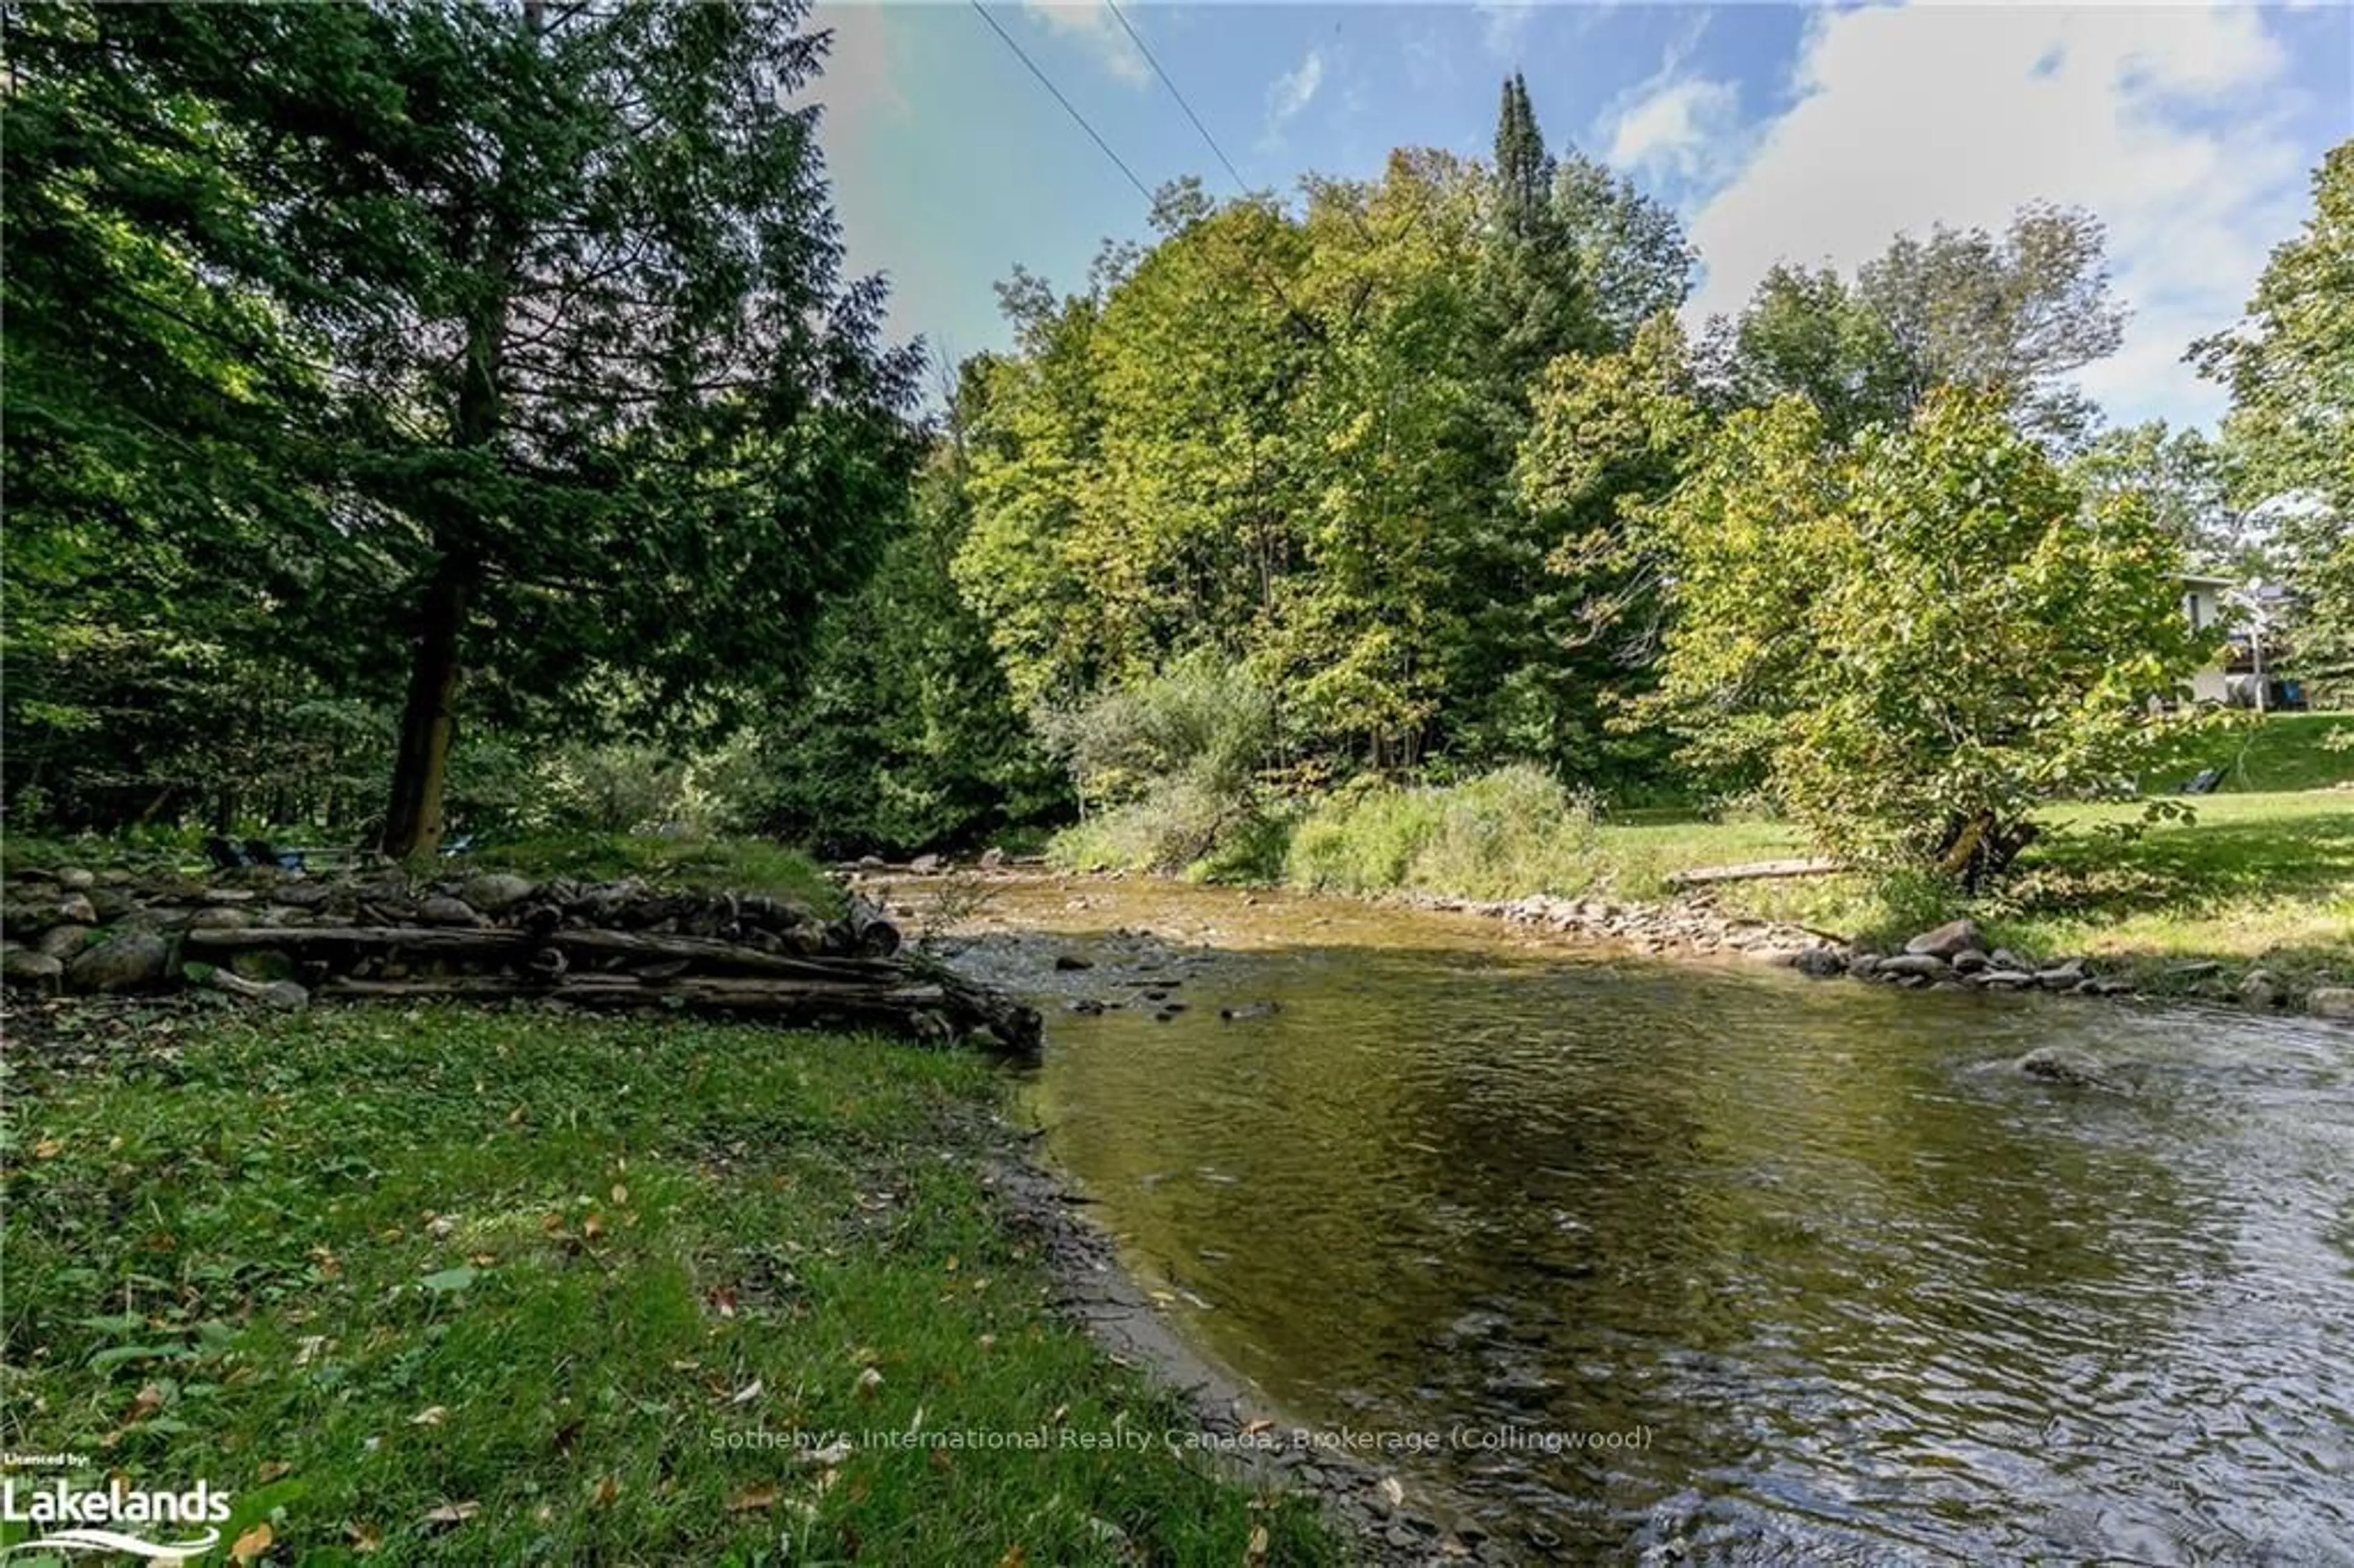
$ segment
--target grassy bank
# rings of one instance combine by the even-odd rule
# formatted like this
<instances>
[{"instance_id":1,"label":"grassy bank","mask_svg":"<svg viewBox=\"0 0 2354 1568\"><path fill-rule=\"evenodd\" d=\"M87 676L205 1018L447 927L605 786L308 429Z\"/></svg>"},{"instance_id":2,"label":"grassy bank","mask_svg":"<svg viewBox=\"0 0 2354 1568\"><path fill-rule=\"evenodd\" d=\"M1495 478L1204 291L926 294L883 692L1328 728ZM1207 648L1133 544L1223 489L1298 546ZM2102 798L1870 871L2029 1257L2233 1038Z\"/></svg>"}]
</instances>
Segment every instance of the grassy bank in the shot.
<instances>
[{"instance_id":1,"label":"grassy bank","mask_svg":"<svg viewBox=\"0 0 2354 1568\"><path fill-rule=\"evenodd\" d=\"M88 1455L83 1481L111 1473L184 1488L200 1477L236 1493L230 1540L269 1525L264 1561L1037 1563L1334 1561L1339 1552L1300 1504L1267 1505L1168 1451L1079 1447L1080 1436L1191 1426L1185 1414L1049 1313L1047 1268L992 1196L991 1074L981 1061L849 1039L735 1028L441 1011L349 1011L205 1023L181 1040L161 1033L77 1069L58 1044L18 1046L5 1066L5 1446ZM874 1433L1047 1432L1043 1452L886 1446Z\"/></svg>"},{"instance_id":2,"label":"grassy bank","mask_svg":"<svg viewBox=\"0 0 2354 1568\"><path fill-rule=\"evenodd\" d=\"M2045 814L2052 831L1998 892L1974 902L1931 880L1841 875L1718 885L1711 895L1728 910L1805 924L1874 944L1894 941L1961 913L1977 918L1995 940L2032 957L2095 954L2147 986L2175 990L2194 980L2167 972L2188 959L2268 967L2293 986L2354 978L2354 792L2331 787L2354 779L2354 747L2330 741L2354 733L2354 715L2300 714L2202 736L2168 758L2152 777L2187 778L2208 767L2223 774L2220 793L2183 798L2196 817L2134 831L2143 810L2137 802L2060 804ZM1358 895L1406 891L1500 900L1538 892L1657 902L1675 896L1672 874L1697 867L1808 855L1813 848L1792 824L1770 820L1710 820L1670 811L1615 816L1529 769L1513 768L1447 789L1381 789L1332 797L1259 826L1247 854L1194 868L1196 873ZM1057 841L1055 858L1072 866L1118 860L1106 852L1150 836L1102 822Z\"/></svg>"}]
</instances>

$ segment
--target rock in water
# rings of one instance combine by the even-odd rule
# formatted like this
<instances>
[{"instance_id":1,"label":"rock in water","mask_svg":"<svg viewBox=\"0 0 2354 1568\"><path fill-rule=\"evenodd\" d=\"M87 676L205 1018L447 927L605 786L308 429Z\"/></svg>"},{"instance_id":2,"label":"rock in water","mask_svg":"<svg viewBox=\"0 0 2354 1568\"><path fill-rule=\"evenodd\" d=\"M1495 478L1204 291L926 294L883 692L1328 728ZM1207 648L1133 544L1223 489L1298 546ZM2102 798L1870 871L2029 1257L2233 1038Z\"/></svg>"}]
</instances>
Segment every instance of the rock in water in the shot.
<instances>
[{"instance_id":1,"label":"rock in water","mask_svg":"<svg viewBox=\"0 0 2354 1568\"><path fill-rule=\"evenodd\" d=\"M2099 1062L2083 1051L2062 1046L2043 1046L2029 1053L2015 1061L2015 1069L2026 1075L2076 1087L2093 1088L2123 1093L2126 1087L2107 1074Z\"/></svg>"},{"instance_id":2,"label":"rock in water","mask_svg":"<svg viewBox=\"0 0 2354 1568\"><path fill-rule=\"evenodd\" d=\"M1963 917L1915 936L1905 944L1905 953L1912 955L1924 955L1947 961L1967 949L1984 950L1988 945L1983 934L1972 920Z\"/></svg>"},{"instance_id":3,"label":"rock in water","mask_svg":"<svg viewBox=\"0 0 2354 1568\"><path fill-rule=\"evenodd\" d=\"M2267 1009L2278 1006L2284 999L2284 992L2269 971L2260 969L2250 971L2240 983L2236 993L2243 1003L2253 1008Z\"/></svg>"},{"instance_id":4,"label":"rock in water","mask_svg":"<svg viewBox=\"0 0 2354 1568\"><path fill-rule=\"evenodd\" d=\"M164 938L147 932L118 936L80 955L67 969L68 981L75 991L106 993L132 992L151 989L164 982L170 970L170 947Z\"/></svg>"},{"instance_id":5,"label":"rock in water","mask_svg":"<svg viewBox=\"0 0 2354 1568\"><path fill-rule=\"evenodd\" d=\"M1882 959L1874 967L1874 974L1879 976L1943 978L1951 971L1943 958L1933 954L1909 953Z\"/></svg>"},{"instance_id":6,"label":"rock in water","mask_svg":"<svg viewBox=\"0 0 2354 1568\"><path fill-rule=\"evenodd\" d=\"M2088 979L2083 960L2079 959L2071 959L2062 963L2037 971L2036 978L2038 984L2047 991L2072 991Z\"/></svg>"},{"instance_id":7,"label":"rock in water","mask_svg":"<svg viewBox=\"0 0 2354 1568\"><path fill-rule=\"evenodd\" d=\"M2323 987L2311 991L2307 999L2307 1011L2314 1016L2331 1019L2354 1020L2354 987Z\"/></svg>"},{"instance_id":8,"label":"rock in water","mask_svg":"<svg viewBox=\"0 0 2354 1568\"><path fill-rule=\"evenodd\" d=\"M1843 973L1847 968L1847 962L1838 950L1828 946L1818 946L1804 949L1798 956L1796 966L1801 972L1812 978L1831 978Z\"/></svg>"}]
</instances>

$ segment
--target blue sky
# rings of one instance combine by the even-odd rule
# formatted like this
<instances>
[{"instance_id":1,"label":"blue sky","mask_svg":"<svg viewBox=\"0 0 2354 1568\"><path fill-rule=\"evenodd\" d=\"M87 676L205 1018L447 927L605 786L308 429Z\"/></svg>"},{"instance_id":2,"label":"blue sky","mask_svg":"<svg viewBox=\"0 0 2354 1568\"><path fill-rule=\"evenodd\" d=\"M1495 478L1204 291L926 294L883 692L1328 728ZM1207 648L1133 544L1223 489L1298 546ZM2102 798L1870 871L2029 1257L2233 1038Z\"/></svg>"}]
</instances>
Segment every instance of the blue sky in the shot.
<instances>
[{"instance_id":1,"label":"blue sky","mask_svg":"<svg viewBox=\"0 0 2354 1568\"><path fill-rule=\"evenodd\" d=\"M1707 269L1691 316L1736 306L1776 259L1852 264L1934 221L1998 228L2020 203L2040 198L2091 207L2107 222L2116 290L2135 313L2122 351L2082 377L2115 418L2211 422L2222 399L2178 361L2190 339L2233 321L2273 245L2294 232L2308 209L2308 175L2327 148L2354 132L2354 9L2342 3L2279 6L1911 5L1829 6L1643 5L1127 5L1120 8L1251 186L1291 193L1303 171L1370 176L1397 144L1486 154L1502 74L1522 70L1548 140L1601 154L1680 211ZM819 0L814 25L834 30L822 132L853 269L890 278L893 329L958 356L1007 344L991 284L1021 262L1064 289L1078 287L1102 238L1144 237L1147 204L968 4L934 0ZM1191 173L1224 195L1235 185L1101 0L1047 5L1006 0L990 12L1148 186Z\"/></svg>"}]
</instances>

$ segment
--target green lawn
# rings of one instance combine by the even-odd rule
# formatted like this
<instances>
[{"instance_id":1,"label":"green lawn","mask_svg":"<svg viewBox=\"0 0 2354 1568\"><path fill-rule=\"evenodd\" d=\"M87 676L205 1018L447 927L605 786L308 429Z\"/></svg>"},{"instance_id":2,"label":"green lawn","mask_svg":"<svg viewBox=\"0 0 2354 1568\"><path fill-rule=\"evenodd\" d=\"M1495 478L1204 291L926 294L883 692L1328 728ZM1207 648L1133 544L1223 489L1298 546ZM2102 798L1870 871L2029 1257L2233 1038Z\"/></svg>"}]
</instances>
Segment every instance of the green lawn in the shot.
<instances>
[{"instance_id":1,"label":"green lawn","mask_svg":"<svg viewBox=\"0 0 2354 1568\"><path fill-rule=\"evenodd\" d=\"M2197 797L2194 820L2118 836L2142 811L2133 803L2071 805L2050 813L2056 832L2031 851L2001 892L1969 910L1996 939L2031 955L2101 954L2157 980L2168 964L2202 956L2264 963L2290 978L2354 977L2354 790L2315 789ZM1668 873L1705 865L1806 854L1805 839L1787 824L1684 822L1606 825L1597 833L1600 880L1621 893L1644 899L1666 895ZM1873 940L1896 939L1962 909L1934 891L1880 886L1854 875L1721 885L1713 895L1728 906Z\"/></svg>"},{"instance_id":2,"label":"green lawn","mask_svg":"<svg viewBox=\"0 0 2354 1568\"><path fill-rule=\"evenodd\" d=\"M930 1452L856 1435L917 1430L1100 1433L1189 1425L1179 1410L1050 1314L1043 1263L1004 1224L989 1187L991 1071L974 1057L756 1029L459 1012L345 1010L157 1033L79 1069L55 1046L11 1051L0 1135L7 1202L0 1446L89 1455L84 1474L186 1487L200 1477L236 1494L231 1540L269 1525L270 1562L1054 1563L1324 1562L1341 1554L1303 1505L1259 1499L1165 1451ZM832 1452L813 1434L853 1433Z\"/></svg>"}]
</instances>

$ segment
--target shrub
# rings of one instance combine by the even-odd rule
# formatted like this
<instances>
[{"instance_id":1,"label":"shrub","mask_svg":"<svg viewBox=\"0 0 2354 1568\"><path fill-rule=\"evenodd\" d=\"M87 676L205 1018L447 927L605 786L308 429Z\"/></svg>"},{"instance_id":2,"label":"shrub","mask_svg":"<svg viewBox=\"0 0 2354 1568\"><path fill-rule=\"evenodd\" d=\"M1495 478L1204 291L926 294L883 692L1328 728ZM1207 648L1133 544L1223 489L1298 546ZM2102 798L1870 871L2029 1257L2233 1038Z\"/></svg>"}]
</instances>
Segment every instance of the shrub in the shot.
<instances>
[{"instance_id":1,"label":"shrub","mask_svg":"<svg viewBox=\"0 0 2354 1568\"><path fill-rule=\"evenodd\" d=\"M1310 890L1363 893L1404 889L1482 898L1508 898L1538 892L1575 893L1592 885L1596 872L1595 809L1590 796L1567 789L1537 767L1517 764L1445 788L1380 786L1334 797L1315 809L1294 830L1285 866L1286 880Z\"/></svg>"}]
</instances>

